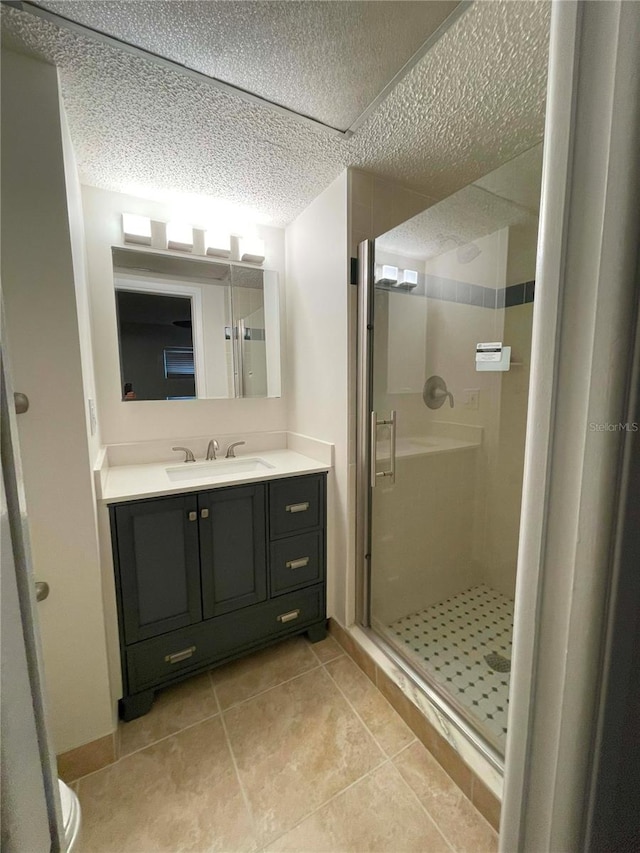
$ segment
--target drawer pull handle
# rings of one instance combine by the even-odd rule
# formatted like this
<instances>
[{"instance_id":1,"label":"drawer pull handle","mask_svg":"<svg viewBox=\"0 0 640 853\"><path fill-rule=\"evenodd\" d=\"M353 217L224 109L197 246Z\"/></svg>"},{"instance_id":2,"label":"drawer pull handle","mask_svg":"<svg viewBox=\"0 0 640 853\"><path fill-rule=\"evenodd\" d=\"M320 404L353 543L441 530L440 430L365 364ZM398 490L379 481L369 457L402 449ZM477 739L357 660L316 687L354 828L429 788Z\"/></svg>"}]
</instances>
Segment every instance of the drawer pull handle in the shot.
<instances>
[{"instance_id":1,"label":"drawer pull handle","mask_svg":"<svg viewBox=\"0 0 640 853\"><path fill-rule=\"evenodd\" d=\"M195 511L190 511L188 514L188 519L191 523L192 522L197 520L197 512Z\"/></svg>"},{"instance_id":2,"label":"drawer pull handle","mask_svg":"<svg viewBox=\"0 0 640 853\"><path fill-rule=\"evenodd\" d=\"M201 518L203 519L207 519L209 516L209 509L205 508L201 510Z\"/></svg>"},{"instance_id":3,"label":"drawer pull handle","mask_svg":"<svg viewBox=\"0 0 640 853\"><path fill-rule=\"evenodd\" d=\"M297 569L302 568L308 566L309 562L309 557L304 557L296 559L286 562L286 567L290 569Z\"/></svg>"},{"instance_id":4,"label":"drawer pull handle","mask_svg":"<svg viewBox=\"0 0 640 853\"><path fill-rule=\"evenodd\" d=\"M308 510L310 505L308 501L300 503L287 505L285 508L287 512L294 513L303 512Z\"/></svg>"},{"instance_id":5,"label":"drawer pull handle","mask_svg":"<svg viewBox=\"0 0 640 853\"><path fill-rule=\"evenodd\" d=\"M276 620L282 623L286 623L294 620L298 618L300 614L300 609L296 609L287 613L279 615Z\"/></svg>"},{"instance_id":6,"label":"drawer pull handle","mask_svg":"<svg viewBox=\"0 0 640 853\"><path fill-rule=\"evenodd\" d=\"M172 664L180 662L189 658L192 656L196 649L196 646L191 646L179 652L165 656L164 660L168 663Z\"/></svg>"}]
</instances>

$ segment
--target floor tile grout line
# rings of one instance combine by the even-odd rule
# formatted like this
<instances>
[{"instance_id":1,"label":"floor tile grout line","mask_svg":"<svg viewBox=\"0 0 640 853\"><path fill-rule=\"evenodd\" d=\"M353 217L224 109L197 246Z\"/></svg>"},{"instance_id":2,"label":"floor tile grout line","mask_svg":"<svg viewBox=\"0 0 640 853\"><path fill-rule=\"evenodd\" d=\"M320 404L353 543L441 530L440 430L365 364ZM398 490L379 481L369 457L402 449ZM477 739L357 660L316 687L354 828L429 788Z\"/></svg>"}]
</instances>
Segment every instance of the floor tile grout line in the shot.
<instances>
[{"instance_id":1,"label":"floor tile grout line","mask_svg":"<svg viewBox=\"0 0 640 853\"><path fill-rule=\"evenodd\" d=\"M217 711L206 716L199 720L189 724L178 730L160 738L123 756L122 759L127 758L166 740L192 728L217 716L220 713Z\"/></svg>"},{"instance_id":2,"label":"floor tile grout line","mask_svg":"<svg viewBox=\"0 0 640 853\"><path fill-rule=\"evenodd\" d=\"M244 699L237 702L226 708L224 708L220 705L222 715L245 704L260 696L263 696L270 691L289 683L310 673L322 668L323 664L317 664L306 670L267 688Z\"/></svg>"},{"instance_id":3,"label":"floor tile grout line","mask_svg":"<svg viewBox=\"0 0 640 853\"><path fill-rule=\"evenodd\" d=\"M455 853L461 853L455 845L450 840L441 828L436 820L421 800L417 793L407 781L393 760L392 763L397 771L403 783L421 809L427 816L445 842L446 845Z\"/></svg>"},{"instance_id":4,"label":"floor tile grout line","mask_svg":"<svg viewBox=\"0 0 640 853\"><path fill-rule=\"evenodd\" d=\"M325 664L324 667L328 675L351 709L372 737L377 745L385 756L390 760L393 756L388 754L374 733L359 713L349 698L340 686L336 680L327 669ZM409 731L411 731L394 708L388 702L382 693L378 691L382 699L388 704L390 709L400 720L406 726ZM374 683L373 687L378 690ZM412 734L415 740L415 735Z\"/></svg>"},{"instance_id":5,"label":"floor tile grout line","mask_svg":"<svg viewBox=\"0 0 640 853\"><path fill-rule=\"evenodd\" d=\"M318 669L322 668L323 664L319 663L304 672L283 681L223 710L218 697L212 673L216 670L209 670L205 673L209 676L209 684L216 702L217 711L199 720L147 744L124 755L121 754L121 733L119 724L116 731L118 742L118 751L116 761L73 780L74 783L117 764L122 760L145 750L192 727L215 717L218 713L222 714L239 706L280 686Z\"/></svg>"},{"instance_id":6,"label":"floor tile grout line","mask_svg":"<svg viewBox=\"0 0 640 853\"><path fill-rule=\"evenodd\" d=\"M336 687L347 703L350 708L369 734L380 751L380 761L366 773L356 779L335 793L312 810L304 815L291 827L264 845L263 850L297 827L301 823L335 798L349 789L387 763L391 762L391 758L387 755L346 696L342 692L328 672L327 676ZM227 711L235 710L236 708L249 702L253 699L264 695L270 691L289 683L317 670L326 669L326 664L321 664L280 683L227 709L221 709L221 716L232 754L235 757L224 718ZM216 699L219 701L215 687ZM237 770L239 779L241 773Z\"/></svg>"},{"instance_id":7,"label":"floor tile grout line","mask_svg":"<svg viewBox=\"0 0 640 853\"><path fill-rule=\"evenodd\" d=\"M462 789L458 788L458 797L468 802L473 808L477 815L487 826L494 834L498 834L494 828L483 814L479 810L470 797L466 795ZM410 749L415 744L410 744L405 747L397 754L391 760L394 765L399 771L399 769L395 761L400 758L402 754ZM434 822L438 823L437 819L431 813L424 804L420 801L422 806L429 814ZM432 759L436 760L428 748L423 745L422 746L429 754ZM408 786L413 790L414 790L408 782L403 775L403 779ZM453 848L457 851L454 844L447 838L449 845L455 847ZM442 835L446 836L446 832L438 826ZM439 765L440 769L443 770L442 766ZM457 786L455 782L453 784Z\"/></svg>"},{"instance_id":8,"label":"floor tile grout line","mask_svg":"<svg viewBox=\"0 0 640 853\"><path fill-rule=\"evenodd\" d=\"M331 638L336 645L338 649L338 654L333 658L328 659L323 661L312 646L316 645L310 641L307 641L308 645L316 658L317 658L321 665L325 665L325 664L334 660L346 653L342 648L332 636L329 632L324 639Z\"/></svg>"},{"instance_id":9,"label":"floor tile grout line","mask_svg":"<svg viewBox=\"0 0 640 853\"><path fill-rule=\"evenodd\" d=\"M275 843L294 830L306 820L318 812L334 800L341 796L377 771L385 765L393 762L386 755L383 760L377 765L332 795L298 820L294 825L270 841L264 846L263 850Z\"/></svg>"},{"instance_id":10,"label":"floor tile grout line","mask_svg":"<svg viewBox=\"0 0 640 853\"><path fill-rule=\"evenodd\" d=\"M431 756L432 754L417 736L414 736L414 739L408 744L403 747L396 753L392 756L390 756L390 760L395 763L396 759L398 759L404 752L408 750L412 747L417 743L421 744L428 751Z\"/></svg>"},{"instance_id":11,"label":"floor tile grout line","mask_svg":"<svg viewBox=\"0 0 640 853\"><path fill-rule=\"evenodd\" d=\"M77 778L74 782L78 782L103 771L120 763L124 760L130 757L146 750L162 742L178 735L185 731L214 718L220 713L218 711L207 716L176 731L162 737L131 752L121 756L115 761L89 773Z\"/></svg>"},{"instance_id":12,"label":"floor tile grout line","mask_svg":"<svg viewBox=\"0 0 640 853\"><path fill-rule=\"evenodd\" d=\"M225 738L241 793L246 808L248 812L254 834L254 849L258 850L258 833L257 824L251 803L243 782L238 765L220 702L213 679L212 671L209 671L210 681L219 712Z\"/></svg>"}]
</instances>

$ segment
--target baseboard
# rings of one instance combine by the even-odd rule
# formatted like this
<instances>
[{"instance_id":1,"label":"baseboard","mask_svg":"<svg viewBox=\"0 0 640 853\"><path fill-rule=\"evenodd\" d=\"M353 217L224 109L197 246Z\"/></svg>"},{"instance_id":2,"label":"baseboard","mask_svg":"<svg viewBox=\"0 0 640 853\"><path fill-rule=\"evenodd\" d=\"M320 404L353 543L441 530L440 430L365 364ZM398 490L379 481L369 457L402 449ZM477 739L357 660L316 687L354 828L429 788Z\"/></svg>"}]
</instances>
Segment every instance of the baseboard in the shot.
<instances>
[{"instance_id":1,"label":"baseboard","mask_svg":"<svg viewBox=\"0 0 640 853\"><path fill-rule=\"evenodd\" d=\"M65 783L70 783L83 776L101 769L117 761L116 748L116 737L113 733L58 755L57 759L58 775Z\"/></svg>"}]
</instances>

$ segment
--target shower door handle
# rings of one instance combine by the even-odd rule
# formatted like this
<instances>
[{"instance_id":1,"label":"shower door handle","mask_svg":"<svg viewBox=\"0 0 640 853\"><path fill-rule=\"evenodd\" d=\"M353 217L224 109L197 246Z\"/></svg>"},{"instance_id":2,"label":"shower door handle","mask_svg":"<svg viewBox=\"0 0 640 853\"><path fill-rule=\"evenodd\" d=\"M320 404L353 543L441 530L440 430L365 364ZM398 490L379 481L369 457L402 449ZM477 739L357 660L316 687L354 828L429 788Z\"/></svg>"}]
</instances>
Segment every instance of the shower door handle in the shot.
<instances>
[{"instance_id":1,"label":"shower door handle","mask_svg":"<svg viewBox=\"0 0 640 853\"><path fill-rule=\"evenodd\" d=\"M373 489L376 486L377 478L390 477L391 484L395 484L396 468L396 436L397 414L395 410L391 410L389 419L377 420L377 412L371 412L370 464L371 462L370 479L370 484ZM376 445L377 445L377 427L386 425L390 427L390 470L382 472L377 471Z\"/></svg>"}]
</instances>

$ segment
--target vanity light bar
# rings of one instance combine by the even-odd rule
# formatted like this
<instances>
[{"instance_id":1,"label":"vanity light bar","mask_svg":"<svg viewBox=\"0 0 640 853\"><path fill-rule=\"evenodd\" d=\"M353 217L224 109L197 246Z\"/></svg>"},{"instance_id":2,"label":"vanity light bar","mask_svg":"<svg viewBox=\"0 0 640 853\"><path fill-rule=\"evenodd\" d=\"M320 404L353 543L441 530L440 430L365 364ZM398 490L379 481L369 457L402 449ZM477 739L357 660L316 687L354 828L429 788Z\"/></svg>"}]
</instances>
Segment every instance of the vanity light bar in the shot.
<instances>
[{"instance_id":1,"label":"vanity light bar","mask_svg":"<svg viewBox=\"0 0 640 853\"><path fill-rule=\"evenodd\" d=\"M208 255L225 258L229 258L231 253L231 238L230 234L214 230L207 230L205 234L205 253Z\"/></svg>"},{"instance_id":2,"label":"vanity light bar","mask_svg":"<svg viewBox=\"0 0 640 853\"><path fill-rule=\"evenodd\" d=\"M406 269L401 271L402 273L400 277L399 282L404 284L417 285L418 283L418 271Z\"/></svg>"},{"instance_id":3,"label":"vanity light bar","mask_svg":"<svg viewBox=\"0 0 640 853\"><path fill-rule=\"evenodd\" d=\"M151 245L151 221L149 217L134 214L122 213L122 225L124 240L125 242L146 245Z\"/></svg>"},{"instance_id":4,"label":"vanity light bar","mask_svg":"<svg viewBox=\"0 0 640 853\"><path fill-rule=\"evenodd\" d=\"M245 237L239 236L235 239L221 227L215 225L209 229L197 228L183 220L172 220L167 223L136 214L122 213L123 239L125 243L132 243L193 253L197 255L204 255L261 265L265 262L265 242L255 236ZM166 228L166 239L163 233ZM156 229L152 236L152 228Z\"/></svg>"},{"instance_id":5,"label":"vanity light bar","mask_svg":"<svg viewBox=\"0 0 640 853\"><path fill-rule=\"evenodd\" d=\"M395 286L398 282L398 269L396 266L388 265L382 265L380 277L376 279L376 283L389 286Z\"/></svg>"},{"instance_id":6,"label":"vanity light bar","mask_svg":"<svg viewBox=\"0 0 640 853\"><path fill-rule=\"evenodd\" d=\"M192 251L193 247L193 227L189 224L178 221L167 222L167 244L168 248L183 251Z\"/></svg>"},{"instance_id":7,"label":"vanity light bar","mask_svg":"<svg viewBox=\"0 0 640 853\"><path fill-rule=\"evenodd\" d=\"M264 262L265 258L265 252L264 241L257 238L252 237L248 238L241 238L239 242L240 248L240 260L242 261L260 264Z\"/></svg>"}]
</instances>

